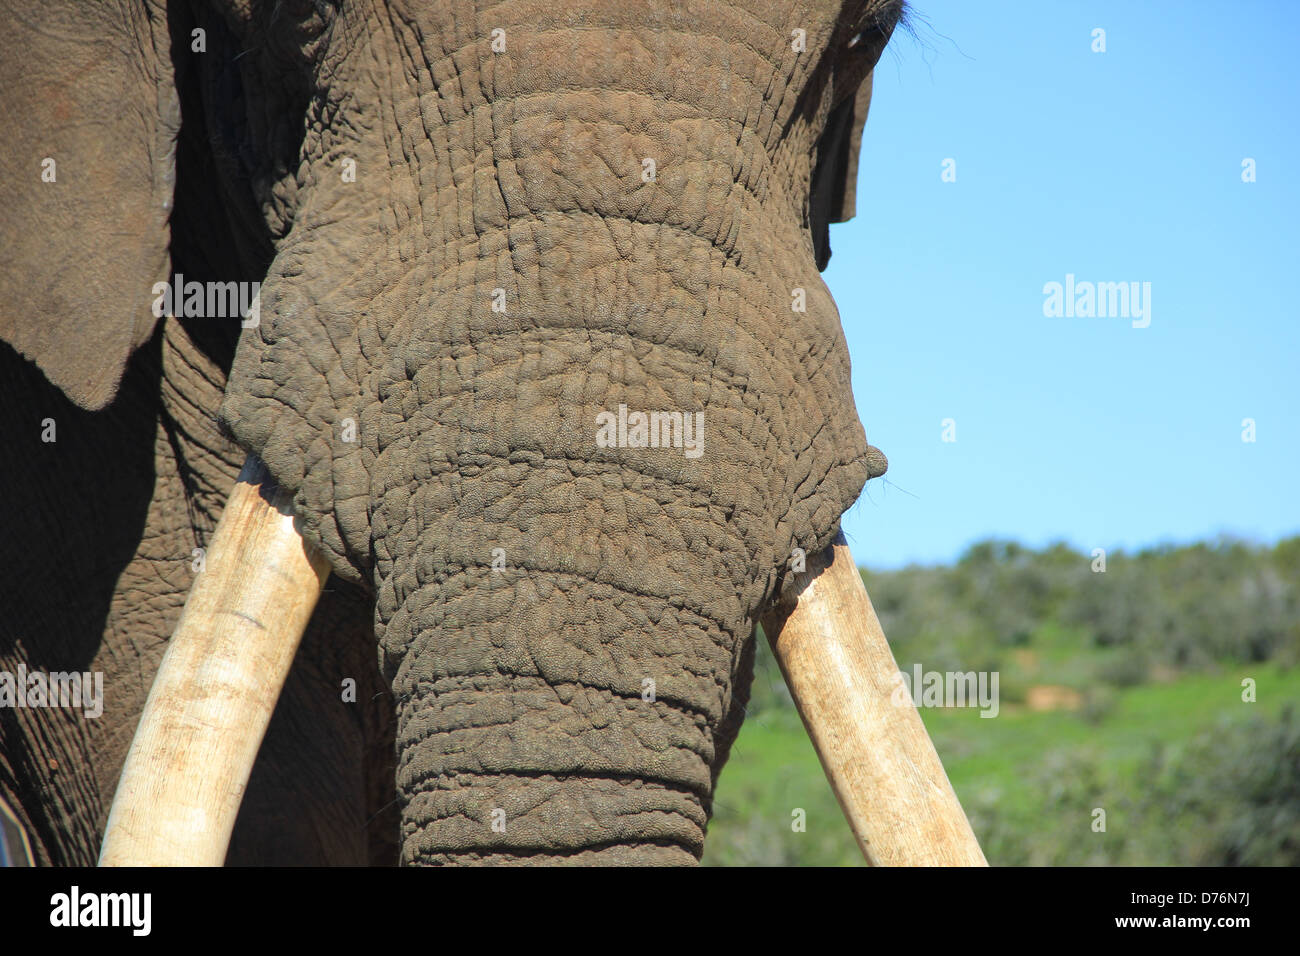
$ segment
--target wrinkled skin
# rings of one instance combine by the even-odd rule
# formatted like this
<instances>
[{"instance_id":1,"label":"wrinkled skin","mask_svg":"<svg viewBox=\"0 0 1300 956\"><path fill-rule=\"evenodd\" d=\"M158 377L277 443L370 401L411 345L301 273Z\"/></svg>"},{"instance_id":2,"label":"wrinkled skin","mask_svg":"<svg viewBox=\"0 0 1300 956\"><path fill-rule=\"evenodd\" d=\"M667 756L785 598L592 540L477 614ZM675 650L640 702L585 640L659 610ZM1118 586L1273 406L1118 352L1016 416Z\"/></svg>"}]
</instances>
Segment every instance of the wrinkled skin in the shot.
<instances>
[{"instance_id":1,"label":"wrinkled skin","mask_svg":"<svg viewBox=\"0 0 1300 956\"><path fill-rule=\"evenodd\" d=\"M317 609L259 758L231 848L230 862L693 863L701 854L713 788L744 714L757 617L781 583L792 554L824 548L867 479L885 467L856 419L839 316L818 271L828 256L826 223L852 215L857 143L873 66L900 13L898 2L582 3L281 3L172 4L97 24L138 62L96 61L72 87L56 73L3 77L37 105L7 157L30 183L43 155L61 159L62 203L29 185L0 197L15 211L4 268L0 408L13 461L4 470L6 501L31 501L2 550L0 668L103 670L108 701L98 722L60 710L0 710L0 795L17 808L43 862L92 862L124 755L162 651L193 579L191 550L204 546L245 453L257 453L294 497L301 531L331 557L335 581ZM150 319L148 291L173 270L191 279L261 280L261 324L241 333L236 319ZM703 452L598 444L597 415L619 410L703 412ZM63 272L39 283L53 259L94 268L96 296ZM66 36L45 24L22 41L67 61ZM95 129L66 121L96 107L129 120ZM94 136L123 138L96 163L80 162ZM40 441L44 418L57 420L58 442ZM357 681L355 703L339 699L345 679ZM194 28L205 30L206 52L190 50Z\"/></svg>"}]
</instances>

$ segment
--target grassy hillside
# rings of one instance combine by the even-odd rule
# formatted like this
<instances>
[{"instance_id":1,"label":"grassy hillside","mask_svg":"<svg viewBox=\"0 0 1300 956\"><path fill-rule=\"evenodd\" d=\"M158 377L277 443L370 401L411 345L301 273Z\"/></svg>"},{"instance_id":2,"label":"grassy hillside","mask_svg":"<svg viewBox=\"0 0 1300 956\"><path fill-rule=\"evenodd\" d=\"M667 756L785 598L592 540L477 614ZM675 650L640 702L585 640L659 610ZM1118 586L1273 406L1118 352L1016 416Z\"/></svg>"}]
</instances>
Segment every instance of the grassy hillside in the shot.
<instances>
[{"instance_id":1,"label":"grassy hillside","mask_svg":"<svg viewBox=\"0 0 1300 956\"><path fill-rule=\"evenodd\" d=\"M1230 542L1107 556L1105 572L1094 571L1096 560L1059 545L1039 552L996 541L975 546L953 566L863 574L901 667L920 663L926 671L997 671L1001 702L996 718L982 718L977 709L922 708L921 714L990 861L1002 864L1300 864L1300 707L1300 595L1300 538L1268 550ZM704 863L720 865L857 865L862 862L762 636L748 720L719 783ZM1105 832L1094 830L1097 809L1105 811ZM1255 701L1243 701L1246 679L1253 681Z\"/></svg>"}]
</instances>

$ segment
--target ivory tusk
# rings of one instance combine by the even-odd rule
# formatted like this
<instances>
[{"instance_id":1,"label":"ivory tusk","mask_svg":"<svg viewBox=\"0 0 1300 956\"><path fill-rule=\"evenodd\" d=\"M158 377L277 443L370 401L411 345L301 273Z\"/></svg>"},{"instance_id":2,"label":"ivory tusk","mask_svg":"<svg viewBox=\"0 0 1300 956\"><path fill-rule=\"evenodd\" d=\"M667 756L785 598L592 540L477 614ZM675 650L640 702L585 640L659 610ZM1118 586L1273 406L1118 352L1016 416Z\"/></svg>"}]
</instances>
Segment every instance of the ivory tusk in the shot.
<instances>
[{"instance_id":1,"label":"ivory tusk","mask_svg":"<svg viewBox=\"0 0 1300 956\"><path fill-rule=\"evenodd\" d=\"M252 766L301 639L331 567L323 555L300 537L294 527L289 495L278 489L257 456L249 456L229 499L159 669L126 760L110 812L99 863L103 866L222 865Z\"/></svg>"},{"instance_id":2,"label":"ivory tusk","mask_svg":"<svg viewBox=\"0 0 1300 956\"><path fill-rule=\"evenodd\" d=\"M820 760L868 864L873 865L916 866L947 865L984 866L988 865L910 696L896 693L902 678L842 532L828 549L808 559L806 572L797 575L791 597L775 604L761 621Z\"/></svg>"}]
</instances>

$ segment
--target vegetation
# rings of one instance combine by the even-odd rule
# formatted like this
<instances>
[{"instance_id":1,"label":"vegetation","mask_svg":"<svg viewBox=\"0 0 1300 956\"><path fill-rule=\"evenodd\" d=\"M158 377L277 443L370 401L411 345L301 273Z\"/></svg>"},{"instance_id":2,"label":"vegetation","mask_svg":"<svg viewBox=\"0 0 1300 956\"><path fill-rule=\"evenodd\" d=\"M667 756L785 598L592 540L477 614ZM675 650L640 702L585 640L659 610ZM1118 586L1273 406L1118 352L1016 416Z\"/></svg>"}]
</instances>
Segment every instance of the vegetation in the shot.
<instances>
[{"instance_id":1,"label":"vegetation","mask_svg":"<svg viewBox=\"0 0 1300 956\"><path fill-rule=\"evenodd\" d=\"M1267 549L1230 541L1107 555L1104 574L1093 570L1097 560L1060 544L1038 551L1007 542L979 542L952 567L914 567L863 575L899 664L907 672L918 662L926 671L998 671L1001 709L995 719L981 718L978 709L923 708L923 717L990 862L1000 864L1300 865L1300 709L1300 585L1300 537ZM862 862L761 633L750 714L720 779L704 862L721 865L850 865Z\"/></svg>"}]
</instances>

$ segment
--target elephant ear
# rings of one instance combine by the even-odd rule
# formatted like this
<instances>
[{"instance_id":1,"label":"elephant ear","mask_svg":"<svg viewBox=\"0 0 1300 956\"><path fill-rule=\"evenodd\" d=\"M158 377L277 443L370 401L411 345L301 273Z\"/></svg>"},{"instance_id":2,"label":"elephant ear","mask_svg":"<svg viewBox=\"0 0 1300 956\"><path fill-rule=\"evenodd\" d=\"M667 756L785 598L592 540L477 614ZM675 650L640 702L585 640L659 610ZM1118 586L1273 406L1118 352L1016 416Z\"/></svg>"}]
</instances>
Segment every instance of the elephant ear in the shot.
<instances>
[{"instance_id":1,"label":"elephant ear","mask_svg":"<svg viewBox=\"0 0 1300 956\"><path fill-rule=\"evenodd\" d=\"M854 95L846 99L832 110L818 145L817 164L812 178L810 198L811 225L818 270L825 270L830 257L829 224L846 222L856 215L856 187L861 140L871 98L872 76L869 72Z\"/></svg>"},{"instance_id":2,"label":"elephant ear","mask_svg":"<svg viewBox=\"0 0 1300 956\"><path fill-rule=\"evenodd\" d=\"M71 0L0 0L0 90L4 91L0 112L7 142L0 152L0 337L40 367L48 379L83 409L100 409L113 399L131 351L149 338L156 321L151 309L153 285L169 276L168 223L173 191L175 144L180 122L166 9L158 2L88 3Z\"/></svg>"},{"instance_id":3,"label":"elephant ear","mask_svg":"<svg viewBox=\"0 0 1300 956\"><path fill-rule=\"evenodd\" d=\"M824 270L830 258L829 224L849 221L856 213L856 186L861 142L871 100L874 69L896 28L906 21L906 4L899 0L864 0L842 34L837 36L832 54L831 83L832 106L818 143L810 188L810 223L818 270Z\"/></svg>"}]
</instances>

